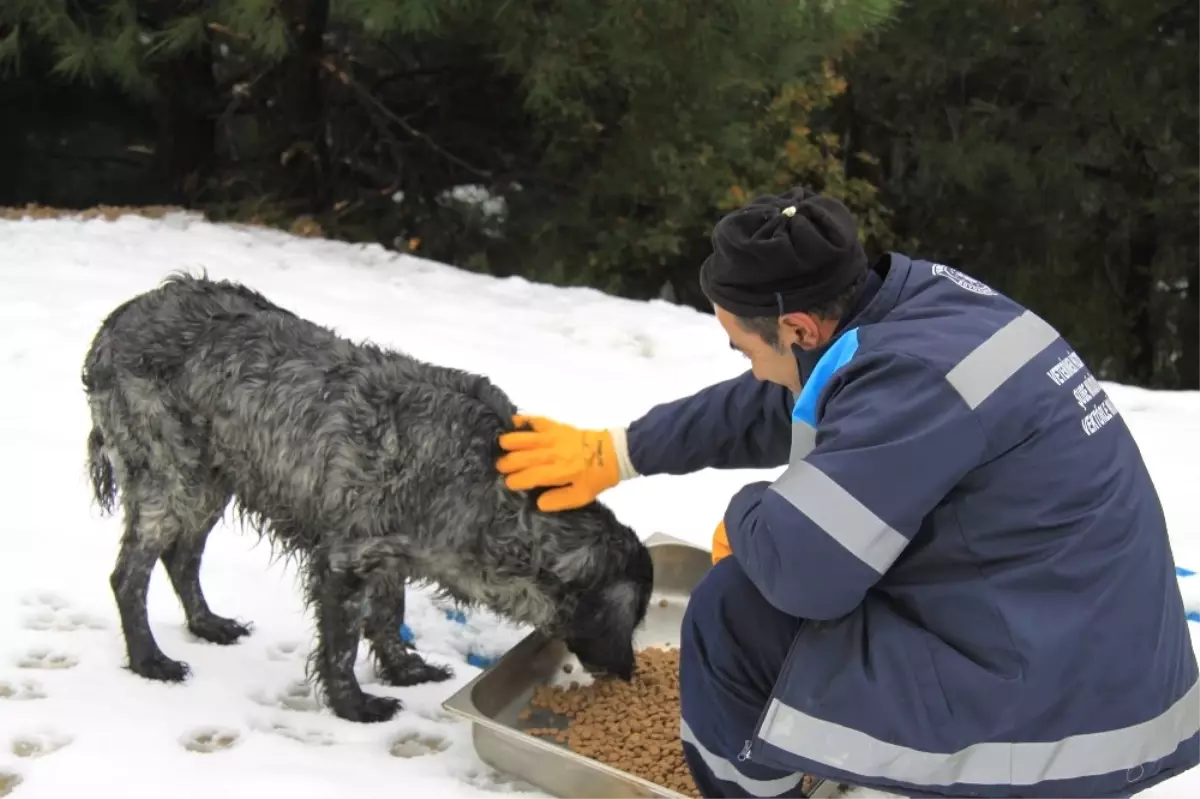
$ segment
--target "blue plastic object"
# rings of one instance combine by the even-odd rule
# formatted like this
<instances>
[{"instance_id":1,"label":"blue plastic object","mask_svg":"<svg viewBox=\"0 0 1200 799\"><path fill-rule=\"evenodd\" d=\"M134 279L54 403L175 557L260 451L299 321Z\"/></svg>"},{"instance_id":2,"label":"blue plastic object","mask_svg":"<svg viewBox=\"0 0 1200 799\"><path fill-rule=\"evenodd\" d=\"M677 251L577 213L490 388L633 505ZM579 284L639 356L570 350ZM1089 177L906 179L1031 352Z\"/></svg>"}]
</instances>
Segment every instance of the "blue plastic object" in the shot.
<instances>
[{"instance_id":1,"label":"blue plastic object","mask_svg":"<svg viewBox=\"0 0 1200 799\"><path fill-rule=\"evenodd\" d=\"M489 657L473 652L469 652L466 658L467 663L475 667L485 669L491 666L496 662L497 658ZM467 621L465 614L460 610L452 610L446 609L445 614L447 619L461 625L465 625ZM413 643L416 635L406 623L402 623L399 630L400 638L407 643Z\"/></svg>"},{"instance_id":2,"label":"blue plastic object","mask_svg":"<svg viewBox=\"0 0 1200 799\"><path fill-rule=\"evenodd\" d=\"M1178 576L1185 577L1189 577L1195 575L1195 572L1181 567L1176 567L1176 572ZM1200 623L1200 612L1192 611L1187 614L1186 618L1190 621Z\"/></svg>"},{"instance_id":3,"label":"blue plastic object","mask_svg":"<svg viewBox=\"0 0 1200 799\"><path fill-rule=\"evenodd\" d=\"M469 652L466 658L467 663L475 667L485 669L495 664L497 658L484 656L474 652ZM466 615L460 610L445 609L446 618L458 624L466 624ZM414 631L405 623L400 626L400 638L408 643L412 643L415 638ZM1176 574L1181 577L1189 577L1194 576L1195 572L1182 567L1176 567ZM1200 612L1192 611L1185 616L1191 622L1200 623Z\"/></svg>"}]
</instances>

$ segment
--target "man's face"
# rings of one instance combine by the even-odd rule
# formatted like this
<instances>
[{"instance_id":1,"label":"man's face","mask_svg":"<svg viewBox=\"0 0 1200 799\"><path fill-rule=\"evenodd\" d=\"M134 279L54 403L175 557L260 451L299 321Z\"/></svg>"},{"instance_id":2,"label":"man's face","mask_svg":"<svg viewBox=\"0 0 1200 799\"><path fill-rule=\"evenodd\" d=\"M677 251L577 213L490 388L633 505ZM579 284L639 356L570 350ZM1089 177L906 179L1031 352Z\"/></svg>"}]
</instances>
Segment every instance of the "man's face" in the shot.
<instances>
[{"instance_id":1,"label":"man's face","mask_svg":"<svg viewBox=\"0 0 1200 799\"><path fill-rule=\"evenodd\" d=\"M719 307L714 307L715 315L728 336L731 347L745 355L750 361L752 371L756 379L785 386L798 394L801 389L798 365L791 349L794 344L806 349L811 347L810 339L816 341L821 333L814 320L805 314L791 314L776 321L778 344L774 347L758 333L745 328L734 315Z\"/></svg>"}]
</instances>

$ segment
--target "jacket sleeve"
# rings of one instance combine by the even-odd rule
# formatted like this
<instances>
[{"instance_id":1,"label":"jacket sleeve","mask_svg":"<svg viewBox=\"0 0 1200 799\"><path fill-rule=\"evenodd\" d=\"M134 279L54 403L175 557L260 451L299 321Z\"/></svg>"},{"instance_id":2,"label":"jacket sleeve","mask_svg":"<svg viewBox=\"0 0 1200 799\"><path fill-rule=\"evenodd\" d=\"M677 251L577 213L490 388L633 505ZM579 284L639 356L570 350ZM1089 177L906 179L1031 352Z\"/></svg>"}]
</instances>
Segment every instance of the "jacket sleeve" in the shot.
<instances>
[{"instance_id":1,"label":"jacket sleeve","mask_svg":"<svg viewBox=\"0 0 1200 799\"><path fill-rule=\"evenodd\" d=\"M790 446L791 393L786 387L759 381L748 371L742 375L706 388L691 396L656 406L628 426L626 433L630 462L639 475L687 474L706 468L770 468L786 464Z\"/></svg>"},{"instance_id":2,"label":"jacket sleeve","mask_svg":"<svg viewBox=\"0 0 1200 799\"><path fill-rule=\"evenodd\" d=\"M814 447L807 454L799 453L775 482L750 484L733 496L725 515L726 532L735 558L766 598L781 611L804 619L831 620L852 612L905 549L929 513L982 458L986 440L981 424L944 377L914 357L886 353L860 356L829 380Z\"/></svg>"}]
</instances>

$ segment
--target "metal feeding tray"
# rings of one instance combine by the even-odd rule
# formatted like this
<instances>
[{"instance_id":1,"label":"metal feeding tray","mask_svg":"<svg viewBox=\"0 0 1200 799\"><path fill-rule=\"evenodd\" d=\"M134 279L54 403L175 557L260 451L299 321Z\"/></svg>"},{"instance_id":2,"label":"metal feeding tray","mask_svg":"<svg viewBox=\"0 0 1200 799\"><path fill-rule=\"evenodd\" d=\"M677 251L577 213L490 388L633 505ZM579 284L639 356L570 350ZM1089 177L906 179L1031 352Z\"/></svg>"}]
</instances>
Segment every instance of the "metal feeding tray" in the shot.
<instances>
[{"instance_id":1,"label":"metal feeding tray","mask_svg":"<svg viewBox=\"0 0 1200 799\"><path fill-rule=\"evenodd\" d=\"M527 721L519 719L539 686L589 683L590 679L561 642L534 631L442 704L447 711L471 722L474 747L481 760L497 770L563 799L646 797L683 797L679 793L624 771L576 753L561 744L529 734L524 730L550 727L565 728L567 720L550 716L548 711L535 712ZM682 617L691 591L711 566L711 553L665 534L654 534L646 541L655 567L655 588L645 620L635 637L635 647L679 646ZM826 797L836 795L837 784L816 779L809 797ZM563 670L565 664L573 665L569 674Z\"/></svg>"}]
</instances>

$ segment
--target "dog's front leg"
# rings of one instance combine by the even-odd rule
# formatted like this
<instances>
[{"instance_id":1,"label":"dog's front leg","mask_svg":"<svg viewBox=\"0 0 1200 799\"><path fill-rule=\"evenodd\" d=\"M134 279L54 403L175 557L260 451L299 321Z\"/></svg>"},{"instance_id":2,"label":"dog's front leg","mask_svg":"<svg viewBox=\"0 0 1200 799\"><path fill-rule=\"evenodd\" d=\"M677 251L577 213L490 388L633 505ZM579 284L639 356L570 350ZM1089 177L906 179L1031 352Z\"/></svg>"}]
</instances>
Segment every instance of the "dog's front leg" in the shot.
<instances>
[{"instance_id":1,"label":"dog's front leg","mask_svg":"<svg viewBox=\"0 0 1200 799\"><path fill-rule=\"evenodd\" d=\"M379 722L391 719L402 707L400 701L394 698L369 695L362 691L354 672L366 586L357 571L342 569L332 570L325 558L314 558L310 575L310 593L316 605L317 627L317 646L314 653L316 670L329 705L338 717L357 722Z\"/></svg>"},{"instance_id":2,"label":"dog's front leg","mask_svg":"<svg viewBox=\"0 0 1200 799\"><path fill-rule=\"evenodd\" d=\"M375 659L376 671L382 681L393 686L408 686L431 682L441 682L453 676L453 672L448 668L427 663L414 648L399 637L399 628L404 618L406 574L396 564L392 569L373 572L370 577L370 608L365 625L365 634Z\"/></svg>"}]
</instances>

